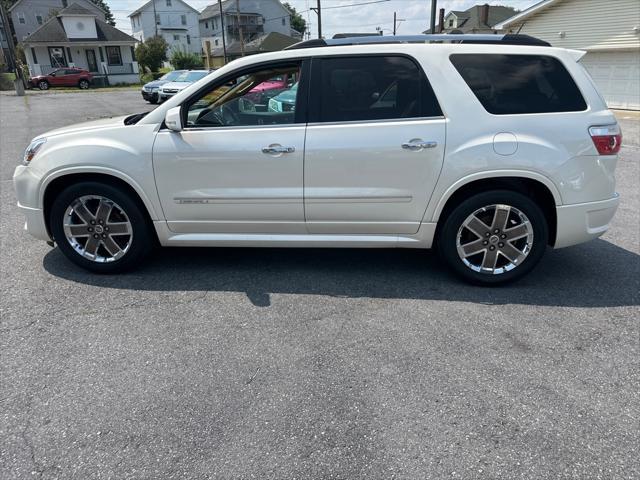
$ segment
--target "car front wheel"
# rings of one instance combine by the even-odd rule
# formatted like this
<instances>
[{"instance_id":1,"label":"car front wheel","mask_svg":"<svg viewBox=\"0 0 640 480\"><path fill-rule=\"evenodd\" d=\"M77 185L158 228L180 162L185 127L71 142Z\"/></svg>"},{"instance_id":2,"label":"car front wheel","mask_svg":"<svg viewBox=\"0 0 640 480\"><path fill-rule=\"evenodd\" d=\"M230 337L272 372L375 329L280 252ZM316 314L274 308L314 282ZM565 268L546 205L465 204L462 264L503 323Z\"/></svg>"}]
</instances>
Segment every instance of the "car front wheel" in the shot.
<instances>
[{"instance_id":1,"label":"car front wheel","mask_svg":"<svg viewBox=\"0 0 640 480\"><path fill-rule=\"evenodd\" d=\"M531 198L517 192L505 190L497 190L477 194L463 201L452 210L439 231L437 243L441 255L456 273L471 283L483 285L497 285L516 280L531 271L543 256L548 240L548 226L544 214L540 208Z\"/></svg>"},{"instance_id":2,"label":"car front wheel","mask_svg":"<svg viewBox=\"0 0 640 480\"><path fill-rule=\"evenodd\" d=\"M43 81L38 82L38 88L41 90L48 90L49 88L49 84L48 82L43 80Z\"/></svg>"},{"instance_id":3,"label":"car front wheel","mask_svg":"<svg viewBox=\"0 0 640 480\"><path fill-rule=\"evenodd\" d=\"M68 187L57 196L53 202L50 214L50 228L57 245L66 257L81 267L99 273L115 273L135 267L149 254L156 242L141 206L127 192L116 186L95 182L83 182Z\"/></svg>"},{"instance_id":4,"label":"car front wheel","mask_svg":"<svg viewBox=\"0 0 640 480\"><path fill-rule=\"evenodd\" d=\"M78 85L80 89L88 89L90 85L89 82L89 81L83 79L82 81L81 79Z\"/></svg>"}]
</instances>

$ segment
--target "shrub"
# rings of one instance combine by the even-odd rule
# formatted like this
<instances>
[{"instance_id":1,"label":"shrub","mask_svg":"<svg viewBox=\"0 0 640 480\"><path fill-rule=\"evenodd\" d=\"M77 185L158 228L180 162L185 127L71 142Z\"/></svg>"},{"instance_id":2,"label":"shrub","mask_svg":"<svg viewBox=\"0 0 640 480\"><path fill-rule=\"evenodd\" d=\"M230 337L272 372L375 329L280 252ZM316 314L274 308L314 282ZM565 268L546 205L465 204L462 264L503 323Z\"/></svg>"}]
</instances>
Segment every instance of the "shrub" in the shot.
<instances>
[{"instance_id":1,"label":"shrub","mask_svg":"<svg viewBox=\"0 0 640 480\"><path fill-rule=\"evenodd\" d=\"M203 68L203 63L202 58L198 55L194 53L190 53L179 50L174 50L171 57L170 62L173 65L174 69L181 70L187 70L199 68Z\"/></svg>"},{"instance_id":2,"label":"shrub","mask_svg":"<svg viewBox=\"0 0 640 480\"><path fill-rule=\"evenodd\" d=\"M136 58L143 71L146 67L152 72L158 72L158 71L162 65L163 61L167 60L166 52L168 47L166 40L159 36L148 38L144 43L138 44L135 51Z\"/></svg>"}]
</instances>

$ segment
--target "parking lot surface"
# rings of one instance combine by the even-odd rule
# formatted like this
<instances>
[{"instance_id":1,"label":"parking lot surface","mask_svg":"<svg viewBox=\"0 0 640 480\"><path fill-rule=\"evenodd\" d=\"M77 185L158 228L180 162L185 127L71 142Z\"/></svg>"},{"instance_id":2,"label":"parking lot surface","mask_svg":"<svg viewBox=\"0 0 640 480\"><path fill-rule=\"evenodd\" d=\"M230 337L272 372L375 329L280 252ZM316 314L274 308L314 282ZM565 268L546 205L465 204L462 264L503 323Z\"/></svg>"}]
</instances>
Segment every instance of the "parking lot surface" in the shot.
<instances>
[{"instance_id":1,"label":"parking lot surface","mask_svg":"<svg viewBox=\"0 0 640 480\"><path fill-rule=\"evenodd\" d=\"M431 252L399 250L162 249L143 268L122 276L95 276L72 266L58 251L24 233L10 178L30 138L47 130L90 119L150 109L136 91L64 93L26 96L0 95L0 479L36 478L193 479L207 478L348 479L368 478L455 479L639 479L638 440L640 407L639 246L640 116L619 113L625 139L617 174L622 203L609 233L590 243L558 251L549 250L538 268L520 283L503 288L471 287L455 279Z\"/></svg>"}]
</instances>

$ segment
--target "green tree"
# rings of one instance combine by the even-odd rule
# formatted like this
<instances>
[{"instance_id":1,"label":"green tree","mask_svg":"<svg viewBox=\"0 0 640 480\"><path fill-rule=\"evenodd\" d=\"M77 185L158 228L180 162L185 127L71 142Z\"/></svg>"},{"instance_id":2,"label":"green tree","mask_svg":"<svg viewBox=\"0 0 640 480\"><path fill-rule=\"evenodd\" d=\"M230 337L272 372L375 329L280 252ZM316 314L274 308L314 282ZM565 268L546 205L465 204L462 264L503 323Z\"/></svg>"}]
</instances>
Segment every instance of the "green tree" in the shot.
<instances>
[{"instance_id":1,"label":"green tree","mask_svg":"<svg viewBox=\"0 0 640 480\"><path fill-rule=\"evenodd\" d=\"M293 29L303 34L306 30L306 21L301 14L297 12L295 8L286 2L282 5L291 13L290 18L290 24Z\"/></svg>"},{"instance_id":2,"label":"green tree","mask_svg":"<svg viewBox=\"0 0 640 480\"><path fill-rule=\"evenodd\" d=\"M101 8L105 13L105 22L111 25L114 26L116 25L115 19L108 5L105 0L91 0L94 4ZM69 4L73 2L71 1L70 0Z\"/></svg>"},{"instance_id":3,"label":"green tree","mask_svg":"<svg viewBox=\"0 0 640 480\"><path fill-rule=\"evenodd\" d=\"M136 59L143 69L147 68L152 72L158 72L158 71L162 65L162 62L167 60L166 52L168 47L166 40L160 36L156 36L147 39L144 43L139 43L135 50Z\"/></svg>"},{"instance_id":4,"label":"green tree","mask_svg":"<svg viewBox=\"0 0 640 480\"><path fill-rule=\"evenodd\" d=\"M198 55L194 53L183 52L183 51L177 49L172 52L170 62L175 70L187 70L199 68L203 68L203 63L202 58Z\"/></svg>"}]
</instances>

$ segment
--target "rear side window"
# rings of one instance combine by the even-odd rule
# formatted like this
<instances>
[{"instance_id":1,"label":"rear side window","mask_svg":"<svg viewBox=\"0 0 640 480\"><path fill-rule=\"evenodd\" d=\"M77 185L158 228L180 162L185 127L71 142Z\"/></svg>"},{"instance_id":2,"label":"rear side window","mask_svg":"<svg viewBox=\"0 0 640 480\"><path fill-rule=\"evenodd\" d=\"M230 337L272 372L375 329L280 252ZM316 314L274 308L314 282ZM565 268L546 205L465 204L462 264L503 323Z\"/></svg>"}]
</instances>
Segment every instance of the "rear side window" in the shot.
<instances>
[{"instance_id":1,"label":"rear side window","mask_svg":"<svg viewBox=\"0 0 640 480\"><path fill-rule=\"evenodd\" d=\"M455 54L450 57L453 64L485 109L490 113L499 115L583 111L587 108L586 102L570 74L559 60L553 57L536 55L470 54Z\"/></svg>"},{"instance_id":2,"label":"rear side window","mask_svg":"<svg viewBox=\"0 0 640 480\"><path fill-rule=\"evenodd\" d=\"M320 84L316 83L320 93L320 100L317 104L317 117L314 121L329 122L360 121L442 116L442 112L431 88L423 72L411 59L401 56L361 56L359 57L343 57L325 58L321 60Z\"/></svg>"}]
</instances>

